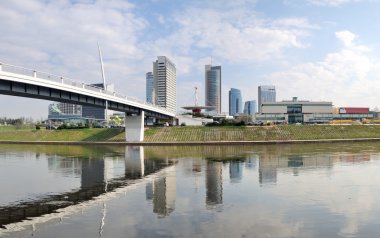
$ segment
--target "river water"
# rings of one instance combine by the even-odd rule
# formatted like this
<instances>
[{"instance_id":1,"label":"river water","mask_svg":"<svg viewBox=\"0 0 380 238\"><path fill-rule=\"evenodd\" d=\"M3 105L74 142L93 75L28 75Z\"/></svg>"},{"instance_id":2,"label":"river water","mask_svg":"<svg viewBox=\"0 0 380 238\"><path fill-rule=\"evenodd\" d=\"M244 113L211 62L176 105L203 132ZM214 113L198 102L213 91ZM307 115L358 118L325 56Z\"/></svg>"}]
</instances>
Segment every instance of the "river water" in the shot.
<instances>
[{"instance_id":1,"label":"river water","mask_svg":"<svg viewBox=\"0 0 380 238\"><path fill-rule=\"evenodd\" d=\"M380 147L380 143L332 143L328 144L232 146L127 147L121 146L67 146L45 145L0 145L0 237L213 237L377 237L380 230Z\"/></svg>"}]
</instances>

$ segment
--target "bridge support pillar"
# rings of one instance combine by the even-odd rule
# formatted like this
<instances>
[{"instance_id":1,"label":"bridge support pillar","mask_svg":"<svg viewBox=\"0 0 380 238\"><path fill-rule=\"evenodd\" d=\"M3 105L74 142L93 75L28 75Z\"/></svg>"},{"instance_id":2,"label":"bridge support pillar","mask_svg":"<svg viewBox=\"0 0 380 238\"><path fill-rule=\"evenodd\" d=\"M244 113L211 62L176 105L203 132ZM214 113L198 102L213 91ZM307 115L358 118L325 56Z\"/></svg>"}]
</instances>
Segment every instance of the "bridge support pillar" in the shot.
<instances>
[{"instance_id":1,"label":"bridge support pillar","mask_svg":"<svg viewBox=\"0 0 380 238\"><path fill-rule=\"evenodd\" d=\"M140 115L134 116L129 116L125 115L125 129L126 141L131 142L140 142L144 140L144 111L141 111Z\"/></svg>"}]
</instances>

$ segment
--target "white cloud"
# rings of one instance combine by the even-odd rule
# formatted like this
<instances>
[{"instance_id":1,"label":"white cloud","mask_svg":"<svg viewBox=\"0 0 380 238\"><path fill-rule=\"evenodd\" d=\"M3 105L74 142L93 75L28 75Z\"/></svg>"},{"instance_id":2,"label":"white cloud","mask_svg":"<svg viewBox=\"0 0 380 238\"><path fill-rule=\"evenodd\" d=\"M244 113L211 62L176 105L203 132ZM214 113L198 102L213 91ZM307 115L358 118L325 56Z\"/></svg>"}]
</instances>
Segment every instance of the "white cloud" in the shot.
<instances>
[{"instance_id":1,"label":"white cloud","mask_svg":"<svg viewBox=\"0 0 380 238\"><path fill-rule=\"evenodd\" d=\"M283 49L290 48L300 48L304 47L300 40L303 37L307 35L307 30L314 27L305 19L291 18L293 19L279 19L274 21L267 19L262 19L255 16L254 12L248 12L244 9L233 9L227 12L210 9L191 8L182 13L175 18L179 25L179 30L166 39L162 39L177 44L183 44L185 41L189 51L192 45L200 51L208 52L215 57L224 60L232 62L254 62L276 58L281 58Z\"/></svg>"},{"instance_id":2,"label":"white cloud","mask_svg":"<svg viewBox=\"0 0 380 238\"><path fill-rule=\"evenodd\" d=\"M340 32L336 32L335 35L339 40L341 40L346 47L350 47L353 46L354 41L357 36L351 32L349 31L338 31Z\"/></svg>"},{"instance_id":3,"label":"white cloud","mask_svg":"<svg viewBox=\"0 0 380 238\"><path fill-rule=\"evenodd\" d=\"M74 4L70 0L54 1L29 0L0 1L0 32L7 32L0 37L0 59L4 62L53 73L91 83L101 81L101 77L97 55L97 41L101 46L105 65L106 77L109 82L115 83L117 89L122 93L143 99L145 95L145 72L152 70L152 63L158 55L166 55L176 64L178 88L184 88L182 78L203 70L204 59L211 56L219 63L237 63L250 64L263 61L282 59L284 50L304 48L306 44L302 41L316 26L301 18L266 19L254 11L255 0L213 2L195 1L189 6L182 8L165 15L152 13L154 20L163 25L163 33L154 28L159 25L148 21L149 17L137 15L134 5L125 0L114 0L78 1ZM147 37L152 31L157 31L155 37ZM180 102L182 96L185 92L177 91Z\"/></svg>"},{"instance_id":4,"label":"white cloud","mask_svg":"<svg viewBox=\"0 0 380 238\"><path fill-rule=\"evenodd\" d=\"M319 100L332 101L337 106L368 106L372 108L378 105L378 101L376 96L380 88L377 83L379 79L380 62L376 59L372 58L370 48L366 46L356 44L354 40L355 36L353 33L346 31L336 33L336 37L344 43L343 48L336 52L328 54L322 61L305 63L293 66L291 69L281 72L272 73L267 79L277 86L277 91L279 95L279 99L288 99L294 96L299 96L300 99Z\"/></svg>"},{"instance_id":5,"label":"white cloud","mask_svg":"<svg viewBox=\"0 0 380 238\"><path fill-rule=\"evenodd\" d=\"M344 4L352 2L358 2L361 0L308 0L308 2L314 5L321 6L334 6L334 7L343 5Z\"/></svg>"}]
</instances>

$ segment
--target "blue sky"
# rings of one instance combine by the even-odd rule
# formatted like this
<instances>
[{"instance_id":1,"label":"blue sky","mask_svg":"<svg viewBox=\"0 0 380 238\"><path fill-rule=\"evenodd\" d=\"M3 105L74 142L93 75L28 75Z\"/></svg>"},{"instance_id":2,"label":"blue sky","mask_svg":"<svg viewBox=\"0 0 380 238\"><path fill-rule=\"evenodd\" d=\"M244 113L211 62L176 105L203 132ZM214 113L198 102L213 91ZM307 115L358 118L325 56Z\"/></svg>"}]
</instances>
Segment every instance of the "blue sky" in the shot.
<instances>
[{"instance_id":1,"label":"blue sky","mask_svg":"<svg viewBox=\"0 0 380 238\"><path fill-rule=\"evenodd\" d=\"M219 0L211 1L135 0L131 1L117 0L27 0L0 1L0 31L0 61L60 75L88 83L101 82L97 51L97 41L101 44L107 80L114 83L119 92L141 99L145 99L145 73L152 70L152 63L158 55L167 55L177 65L177 96L178 106L192 103L193 88L198 85L200 102L204 102L204 65L209 63L212 56L214 65L222 65L222 110L228 112L228 90L232 87L242 89L243 100L257 100L257 86L271 84L276 85L278 101L296 96L300 99L332 101L335 106L347 106L380 107L378 96L380 89L380 61L379 56L380 1L368 0ZM47 116L47 105L51 102L6 96L0 96L0 115L9 117L28 116L39 118Z\"/></svg>"}]
</instances>

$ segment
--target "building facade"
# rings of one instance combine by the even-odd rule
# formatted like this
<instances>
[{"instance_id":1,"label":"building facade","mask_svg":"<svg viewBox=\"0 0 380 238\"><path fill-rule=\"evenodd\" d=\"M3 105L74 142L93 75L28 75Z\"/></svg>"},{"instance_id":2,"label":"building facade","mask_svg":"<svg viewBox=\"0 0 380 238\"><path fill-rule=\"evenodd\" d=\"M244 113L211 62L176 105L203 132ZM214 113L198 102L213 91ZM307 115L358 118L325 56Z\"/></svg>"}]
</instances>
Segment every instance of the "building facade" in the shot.
<instances>
[{"instance_id":1,"label":"building facade","mask_svg":"<svg viewBox=\"0 0 380 238\"><path fill-rule=\"evenodd\" d=\"M213 111L217 114L221 114L221 66L219 66L205 65L205 106L211 106L215 108L213 109L207 109L205 110L209 112Z\"/></svg>"},{"instance_id":2,"label":"building facade","mask_svg":"<svg viewBox=\"0 0 380 238\"><path fill-rule=\"evenodd\" d=\"M67 103L58 103L57 106L60 111L64 114L73 115L81 115L82 106L80 105L73 104Z\"/></svg>"},{"instance_id":3,"label":"building facade","mask_svg":"<svg viewBox=\"0 0 380 238\"><path fill-rule=\"evenodd\" d=\"M147 72L146 75L146 102L151 103L153 103L154 91L154 76L152 72Z\"/></svg>"},{"instance_id":4,"label":"building facade","mask_svg":"<svg viewBox=\"0 0 380 238\"><path fill-rule=\"evenodd\" d=\"M175 64L171 61L165 56L158 56L157 60L153 64L154 86L153 97L153 101L155 104L165 108L172 112L176 113L176 69Z\"/></svg>"},{"instance_id":5,"label":"building facade","mask_svg":"<svg viewBox=\"0 0 380 238\"><path fill-rule=\"evenodd\" d=\"M82 117L87 118L102 120L103 120L107 119L105 118L106 116L105 109L101 107L97 107L85 105L83 106L82 107ZM104 87L103 83L99 83L101 84L91 84L91 86L93 86L104 89ZM107 88L108 90L108 87Z\"/></svg>"},{"instance_id":6,"label":"building facade","mask_svg":"<svg viewBox=\"0 0 380 238\"><path fill-rule=\"evenodd\" d=\"M241 113L243 112L242 103L242 99L241 92L239 89L231 88L229 92L229 115L233 115L232 116L236 114Z\"/></svg>"},{"instance_id":7,"label":"building facade","mask_svg":"<svg viewBox=\"0 0 380 238\"><path fill-rule=\"evenodd\" d=\"M332 102L322 102L324 101L316 102L298 100L295 96L292 100L279 102L271 102L273 103L266 102L261 104L261 114L256 115L256 120L265 121L269 121L282 123L282 122L291 124L300 123L325 123L333 118L332 110L333 112Z\"/></svg>"},{"instance_id":8,"label":"building facade","mask_svg":"<svg viewBox=\"0 0 380 238\"><path fill-rule=\"evenodd\" d=\"M259 86L258 89L258 105L259 113L261 113L261 106L263 103L270 102L276 102L276 93L275 86Z\"/></svg>"},{"instance_id":9,"label":"building facade","mask_svg":"<svg viewBox=\"0 0 380 238\"><path fill-rule=\"evenodd\" d=\"M247 115L254 115L256 112L256 100L252 100L250 101L246 101L244 105L244 111L243 113Z\"/></svg>"}]
</instances>

